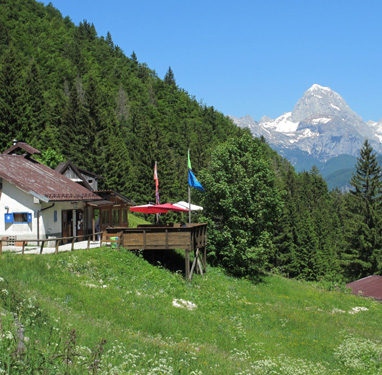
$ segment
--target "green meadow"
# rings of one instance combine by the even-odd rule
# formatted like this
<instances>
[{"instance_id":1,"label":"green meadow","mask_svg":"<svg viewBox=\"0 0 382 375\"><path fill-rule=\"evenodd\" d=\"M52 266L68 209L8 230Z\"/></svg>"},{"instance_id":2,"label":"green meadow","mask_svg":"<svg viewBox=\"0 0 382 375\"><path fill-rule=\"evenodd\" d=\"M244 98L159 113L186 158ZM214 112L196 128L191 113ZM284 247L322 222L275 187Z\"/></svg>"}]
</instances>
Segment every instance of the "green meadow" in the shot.
<instances>
[{"instance_id":1,"label":"green meadow","mask_svg":"<svg viewBox=\"0 0 382 375\"><path fill-rule=\"evenodd\" d=\"M182 274L184 259L181 252L145 254L103 247L90 251L82 250L51 255L19 255L4 253L0 258L0 373L9 374L272 374L380 374L382 350L381 334L382 304L373 300L351 295L343 291L326 291L321 286L268 274L257 282L227 276L221 269L209 267L205 276L195 275L192 282L186 282Z\"/></svg>"}]
</instances>

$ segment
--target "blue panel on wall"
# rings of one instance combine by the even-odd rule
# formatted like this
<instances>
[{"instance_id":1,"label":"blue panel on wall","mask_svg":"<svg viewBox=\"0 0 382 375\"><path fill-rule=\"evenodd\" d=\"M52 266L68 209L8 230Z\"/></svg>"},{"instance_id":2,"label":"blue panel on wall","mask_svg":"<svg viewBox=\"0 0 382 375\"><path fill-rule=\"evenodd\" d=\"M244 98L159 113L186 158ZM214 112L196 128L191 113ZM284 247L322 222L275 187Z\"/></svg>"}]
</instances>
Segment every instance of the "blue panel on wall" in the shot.
<instances>
[{"instance_id":1,"label":"blue panel on wall","mask_svg":"<svg viewBox=\"0 0 382 375\"><path fill-rule=\"evenodd\" d=\"M30 223L32 222L32 215L33 214L29 213L27 215L27 222Z\"/></svg>"},{"instance_id":2,"label":"blue panel on wall","mask_svg":"<svg viewBox=\"0 0 382 375\"><path fill-rule=\"evenodd\" d=\"M13 213L6 213L5 216L5 223L13 223Z\"/></svg>"}]
</instances>

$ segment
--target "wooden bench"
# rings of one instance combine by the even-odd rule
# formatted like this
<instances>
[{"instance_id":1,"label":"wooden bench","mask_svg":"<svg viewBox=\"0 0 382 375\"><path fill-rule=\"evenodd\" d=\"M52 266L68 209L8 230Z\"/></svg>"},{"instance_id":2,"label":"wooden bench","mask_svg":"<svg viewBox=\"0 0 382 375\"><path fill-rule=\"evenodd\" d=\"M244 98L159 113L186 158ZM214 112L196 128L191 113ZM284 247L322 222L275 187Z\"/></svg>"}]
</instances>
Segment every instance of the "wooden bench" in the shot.
<instances>
[{"instance_id":1,"label":"wooden bench","mask_svg":"<svg viewBox=\"0 0 382 375\"><path fill-rule=\"evenodd\" d=\"M122 244L123 232L113 233L111 233L103 232L102 237L100 244L101 247L103 243L107 243L112 245L110 246L113 247L113 244L117 244L117 247L118 249L121 245Z\"/></svg>"}]
</instances>

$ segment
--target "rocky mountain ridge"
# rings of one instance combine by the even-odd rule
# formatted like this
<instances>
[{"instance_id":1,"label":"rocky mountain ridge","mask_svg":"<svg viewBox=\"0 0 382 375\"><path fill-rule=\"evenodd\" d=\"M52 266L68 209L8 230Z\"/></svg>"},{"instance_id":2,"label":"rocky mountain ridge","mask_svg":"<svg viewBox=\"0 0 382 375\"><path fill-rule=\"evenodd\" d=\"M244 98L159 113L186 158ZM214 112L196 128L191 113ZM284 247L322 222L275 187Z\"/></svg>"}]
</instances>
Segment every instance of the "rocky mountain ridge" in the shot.
<instances>
[{"instance_id":1,"label":"rocky mountain ridge","mask_svg":"<svg viewBox=\"0 0 382 375\"><path fill-rule=\"evenodd\" d=\"M325 162L334 157L345 154L354 156L358 156L364 140L368 139L373 148L377 153L382 154L382 120L378 122L370 121L366 122L349 107L341 96L329 88L314 84L303 95L296 104L292 112L288 112L275 119L271 119L265 116L257 122L250 116L239 118L229 116L238 127L249 128L254 136L263 136L272 147L278 150L282 155L286 150L290 156L293 151L305 153L317 161Z\"/></svg>"}]
</instances>

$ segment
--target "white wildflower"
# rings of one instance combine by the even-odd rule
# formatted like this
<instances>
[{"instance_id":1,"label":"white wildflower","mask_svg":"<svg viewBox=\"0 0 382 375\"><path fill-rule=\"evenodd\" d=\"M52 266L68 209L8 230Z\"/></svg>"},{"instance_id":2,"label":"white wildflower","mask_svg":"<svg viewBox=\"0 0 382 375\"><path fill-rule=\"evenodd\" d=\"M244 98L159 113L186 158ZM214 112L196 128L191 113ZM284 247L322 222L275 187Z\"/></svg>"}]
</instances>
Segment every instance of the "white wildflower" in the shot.
<instances>
[{"instance_id":1,"label":"white wildflower","mask_svg":"<svg viewBox=\"0 0 382 375\"><path fill-rule=\"evenodd\" d=\"M369 309L365 307L354 307L347 313L351 314L355 314L361 311L366 311Z\"/></svg>"},{"instance_id":2,"label":"white wildflower","mask_svg":"<svg viewBox=\"0 0 382 375\"><path fill-rule=\"evenodd\" d=\"M374 341L367 339L347 336L344 340L335 350L334 355L339 362L348 369L363 371L358 373L380 374L379 369L378 369L382 352L382 343L379 341Z\"/></svg>"},{"instance_id":3,"label":"white wildflower","mask_svg":"<svg viewBox=\"0 0 382 375\"><path fill-rule=\"evenodd\" d=\"M193 310L197 308L197 305L189 301L188 301L181 299L173 299L172 304L175 307L180 308L184 308L188 310Z\"/></svg>"},{"instance_id":4,"label":"white wildflower","mask_svg":"<svg viewBox=\"0 0 382 375\"><path fill-rule=\"evenodd\" d=\"M337 308L333 308L331 312L331 314L341 313L345 313L345 311Z\"/></svg>"}]
</instances>

